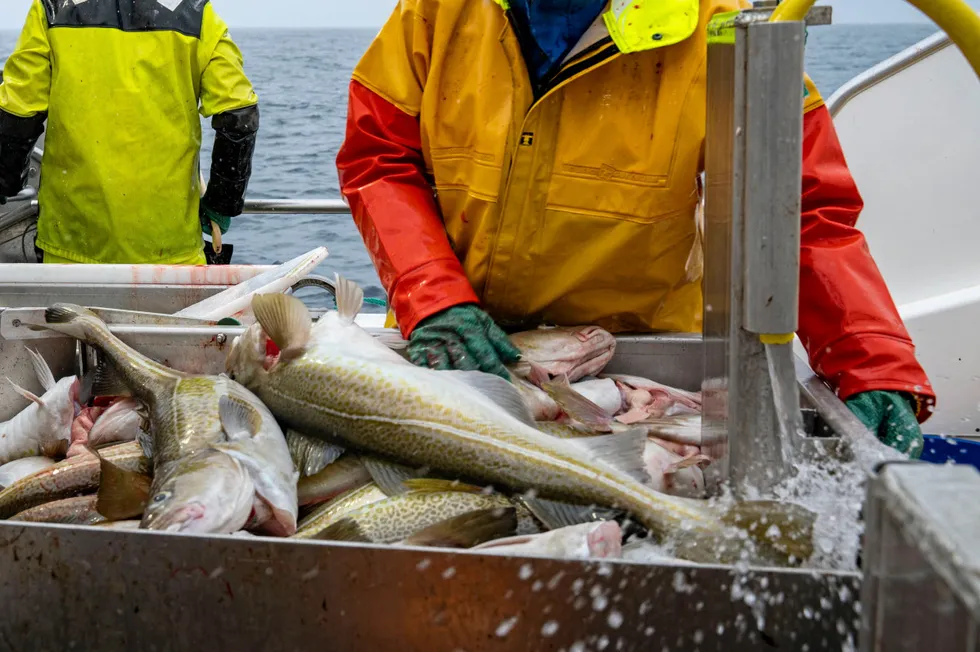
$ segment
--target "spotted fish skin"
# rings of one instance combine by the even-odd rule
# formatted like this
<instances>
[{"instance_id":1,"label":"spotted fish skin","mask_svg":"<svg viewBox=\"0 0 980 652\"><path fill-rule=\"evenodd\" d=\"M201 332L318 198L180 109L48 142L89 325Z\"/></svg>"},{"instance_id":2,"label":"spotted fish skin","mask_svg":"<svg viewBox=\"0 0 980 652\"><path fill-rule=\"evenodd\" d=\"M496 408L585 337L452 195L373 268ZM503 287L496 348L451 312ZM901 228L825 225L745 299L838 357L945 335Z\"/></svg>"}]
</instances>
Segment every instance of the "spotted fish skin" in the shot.
<instances>
[{"instance_id":1,"label":"spotted fish skin","mask_svg":"<svg viewBox=\"0 0 980 652\"><path fill-rule=\"evenodd\" d=\"M474 511L488 509L505 509L514 507L506 497L495 494L476 494L464 492L447 491L411 493L392 497L369 504L346 515L345 519L355 522L364 538L373 543L388 544L398 542L422 530L442 521ZM537 532L537 528L526 521L519 523L518 533ZM530 518L530 514L526 513L525 518Z\"/></svg>"},{"instance_id":2,"label":"spotted fish skin","mask_svg":"<svg viewBox=\"0 0 980 652\"><path fill-rule=\"evenodd\" d=\"M572 443L548 435L536 429L519 394L504 380L480 372L436 371L391 361L391 352L371 338L335 335L336 346L327 346L327 316L333 328L360 331L353 319L360 304L349 299L342 283L338 283L338 305L349 307L323 317L310 338L310 316L298 299L275 294L253 299L253 310L260 321L234 342L227 361L227 371L257 394L275 415L291 428L357 450L365 451L409 465L428 468L519 492L532 490L542 497L567 502L613 506L629 511L648 528L663 538L682 530L720 531L724 527L717 514L701 502L674 498L655 491ZM255 353L264 351L268 332L279 336L278 348L291 354L276 361L261 360ZM302 341L286 341L293 334Z\"/></svg>"},{"instance_id":3,"label":"spotted fish skin","mask_svg":"<svg viewBox=\"0 0 980 652\"><path fill-rule=\"evenodd\" d=\"M182 505L194 505L201 497L196 495L176 496L164 488L171 486L179 476L195 472L192 461L201 453L218 445L224 446L221 453L239 456L252 462L249 473L256 478L253 488L249 489L247 483L241 481L235 491L253 491L256 507L268 522L279 521L277 529L290 534L295 531L297 507L296 492L296 473L282 432L271 413L251 391L225 376L188 374L159 363L143 355L112 334L104 322L88 309L72 304L56 304L45 311L46 328L72 336L99 349L110 363L111 370L126 388L148 408L152 443L153 482L150 491L152 498L141 527L154 528L150 512L182 509ZM223 398L229 398L247 406L254 417L253 429L239 435L251 438L252 446L236 445L222 420L220 404ZM261 493L259 480L275 491ZM225 507L212 505L211 509L221 510ZM278 473L262 473L271 468ZM252 523L256 528L264 523Z\"/></svg>"}]
</instances>

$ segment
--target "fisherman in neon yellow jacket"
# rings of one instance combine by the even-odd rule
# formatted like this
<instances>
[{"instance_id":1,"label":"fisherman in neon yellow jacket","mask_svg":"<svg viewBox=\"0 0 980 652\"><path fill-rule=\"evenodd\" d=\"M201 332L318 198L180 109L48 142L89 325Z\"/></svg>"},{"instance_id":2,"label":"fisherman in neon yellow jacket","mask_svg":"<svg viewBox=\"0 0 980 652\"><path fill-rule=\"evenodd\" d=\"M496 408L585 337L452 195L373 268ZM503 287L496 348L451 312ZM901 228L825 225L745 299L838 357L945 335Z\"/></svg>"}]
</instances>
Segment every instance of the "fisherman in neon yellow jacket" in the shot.
<instances>
[{"instance_id":1,"label":"fisherman in neon yellow jacket","mask_svg":"<svg viewBox=\"0 0 980 652\"><path fill-rule=\"evenodd\" d=\"M210 234L212 220L224 231L242 210L259 122L258 99L244 71L241 53L228 34L228 28L207 0L34 0L16 47L5 63L0 91L0 202L25 187L30 155L47 122L47 134L41 168L37 246L44 251L44 262L204 264L202 231ZM203 199L200 195L199 152L202 138L199 114L212 119L215 136L210 181Z\"/></svg>"}]
</instances>

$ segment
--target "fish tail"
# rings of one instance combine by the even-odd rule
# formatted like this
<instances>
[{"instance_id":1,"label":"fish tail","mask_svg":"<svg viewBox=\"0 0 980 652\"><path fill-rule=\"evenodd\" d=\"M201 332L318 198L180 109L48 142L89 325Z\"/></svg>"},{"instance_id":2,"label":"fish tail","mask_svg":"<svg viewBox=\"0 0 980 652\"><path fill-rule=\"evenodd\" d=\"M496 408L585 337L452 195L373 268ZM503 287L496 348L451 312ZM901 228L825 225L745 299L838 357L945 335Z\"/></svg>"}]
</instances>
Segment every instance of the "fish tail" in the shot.
<instances>
[{"instance_id":1,"label":"fish tail","mask_svg":"<svg viewBox=\"0 0 980 652\"><path fill-rule=\"evenodd\" d=\"M731 508L721 517L726 524L743 529L760 549L764 553L788 566L797 566L808 560L814 552L814 530L817 514L797 504L765 500L738 503Z\"/></svg>"},{"instance_id":2,"label":"fish tail","mask_svg":"<svg viewBox=\"0 0 980 652\"><path fill-rule=\"evenodd\" d=\"M75 338L93 346L101 343L99 327L105 328L104 323L92 312L78 305L66 303L57 303L45 310L45 321L49 329Z\"/></svg>"},{"instance_id":3,"label":"fish tail","mask_svg":"<svg viewBox=\"0 0 980 652\"><path fill-rule=\"evenodd\" d=\"M58 303L45 310L45 321L49 329L75 338L102 351L111 361L127 385L134 390L143 389L152 392L157 381L163 377L172 377L174 372L142 355L124 343L112 334L106 324L93 312L78 305L66 303Z\"/></svg>"}]
</instances>

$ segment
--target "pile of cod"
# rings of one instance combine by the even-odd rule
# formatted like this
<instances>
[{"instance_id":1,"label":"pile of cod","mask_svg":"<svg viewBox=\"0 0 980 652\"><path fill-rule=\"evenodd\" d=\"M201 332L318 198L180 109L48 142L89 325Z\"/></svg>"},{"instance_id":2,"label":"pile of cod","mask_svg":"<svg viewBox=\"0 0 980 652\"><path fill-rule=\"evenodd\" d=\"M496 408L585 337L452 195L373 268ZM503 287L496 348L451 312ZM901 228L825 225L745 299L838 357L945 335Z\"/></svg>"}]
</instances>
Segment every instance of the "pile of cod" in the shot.
<instances>
[{"instance_id":1,"label":"pile of cod","mask_svg":"<svg viewBox=\"0 0 980 652\"><path fill-rule=\"evenodd\" d=\"M47 308L44 328L68 335L100 350L103 361L90 377L55 380L43 359L32 350L34 368L46 392L40 397L16 388L31 404L0 429L0 518L112 528L138 528L201 534L237 534L485 550L490 553L578 557L620 557L624 536L648 538L671 556L696 562L798 564L811 556L814 514L797 505L767 501L704 500L702 468L712 460L699 449L701 396L636 377L601 374L614 353L615 339L598 327L540 329L511 336L523 359L511 367L512 382L476 371L436 371L414 366L403 357L404 340L373 337L354 323L364 297L356 283L337 277L337 308L314 322L302 301L285 294L256 295L251 302L255 320L230 346L224 375L185 374L145 357L116 338L94 313L70 303Z\"/></svg>"}]
</instances>

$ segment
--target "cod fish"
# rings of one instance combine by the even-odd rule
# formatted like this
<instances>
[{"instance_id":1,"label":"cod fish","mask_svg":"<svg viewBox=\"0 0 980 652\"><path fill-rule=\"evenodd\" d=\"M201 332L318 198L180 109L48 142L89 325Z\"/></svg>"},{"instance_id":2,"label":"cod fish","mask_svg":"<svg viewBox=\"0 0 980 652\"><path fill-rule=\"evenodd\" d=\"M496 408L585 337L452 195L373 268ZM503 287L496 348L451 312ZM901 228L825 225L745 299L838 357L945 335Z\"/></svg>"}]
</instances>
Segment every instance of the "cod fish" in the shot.
<instances>
[{"instance_id":1,"label":"cod fish","mask_svg":"<svg viewBox=\"0 0 980 652\"><path fill-rule=\"evenodd\" d=\"M643 485L642 451L647 437L623 434L574 440L554 438L538 430L519 393L509 382L487 373L460 371L436 371L387 361L390 351L379 341L336 335L345 346L308 346L311 320L305 305L293 296L260 294L253 299L253 311L259 321L233 342L226 364L230 375L252 389L283 423L304 433L417 468L423 467L517 492L535 492L541 498L575 504L596 505L625 510L663 541L675 541L684 554L714 561L739 558L756 550L769 560L802 561L811 556L814 514L797 505L740 503L724 508L694 500L668 496ZM354 320L364 299L360 288L343 278L337 283L337 313L333 327L347 331L360 330ZM266 334L280 350L280 356L268 367L264 355Z\"/></svg>"},{"instance_id":2,"label":"cod fish","mask_svg":"<svg viewBox=\"0 0 980 652\"><path fill-rule=\"evenodd\" d=\"M580 326L576 327L543 327L535 330L520 332L510 336L511 341L521 352L521 361L511 367L513 372L530 379L534 384L539 385L551 377L566 376L569 382L574 382L584 377L597 375L609 363L615 352L616 340L610 333L597 326Z\"/></svg>"},{"instance_id":3,"label":"cod fish","mask_svg":"<svg viewBox=\"0 0 980 652\"><path fill-rule=\"evenodd\" d=\"M34 507L19 513L8 520L14 521L44 523L54 523L78 525L93 525L107 521L96 509L97 496L80 496L56 501Z\"/></svg>"},{"instance_id":4,"label":"cod fish","mask_svg":"<svg viewBox=\"0 0 980 652\"><path fill-rule=\"evenodd\" d=\"M566 527L535 535L502 538L475 546L474 549L485 553L526 556L540 556L563 559L622 558L622 530L616 521L604 521L597 523L588 523Z\"/></svg>"},{"instance_id":5,"label":"cod fish","mask_svg":"<svg viewBox=\"0 0 980 652\"><path fill-rule=\"evenodd\" d=\"M38 352L28 348L35 373L45 393L40 397L8 380L15 391L31 403L9 421L0 424L0 465L22 458L35 456L63 457L68 447L80 389L80 384L75 376L66 377L56 382L50 369Z\"/></svg>"},{"instance_id":6,"label":"cod fish","mask_svg":"<svg viewBox=\"0 0 980 652\"><path fill-rule=\"evenodd\" d=\"M101 473L100 459L91 453L64 460L17 481L0 492L0 519L11 517L17 513L38 505L95 491L99 488ZM128 442L108 447L99 452L102 458L125 470L141 473L149 471L149 463L138 443Z\"/></svg>"},{"instance_id":7,"label":"cod fish","mask_svg":"<svg viewBox=\"0 0 980 652\"><path fill-rule=\"evenodd\" d=\"M376 484L372 482L357 488L349 490L318 506L306 517L301 521L296 532L291 538L302 539L315 539L319 534L350 513L355 511L366 505L384 500L389 496Z\"/></svg>"},{"instance_id":8,"label":"cod fish","mask_svg":"<svg viewBox=\"0 0 980 652\"><path fill-rule=\"evenodd\" d=\"M372 481L372 475L359 456L351 453L346 453L334 462L326 466L316 474L301 478L297 485L298 502L300 506L307 506L325 502L343 493L367 484Z\"/></svg>"},{"instance_id":9,"label":"cod fish","mask_svg":"<svg viewBox=\"0 0 980 652\"><path fill-rule=\"evenodd\" d=\"M478 537L487 536L491 538L540 531L529 510L516 506L507 497L457 482L429 479L405 480L408 491L364 506L347 514L320 532L315 538L323 540L353 541L381 544L390 544L405 540L408 545L437 545L446 546L448 541L460 542L450 547L470 547L480 542L473 539L475 529ZM477 523L467 523L468 527L435 532L425 536L410 537L441 522L473 512L479 512L487 518ZM486 534L488 520L493 534Z\"/></svg>"},{"instance_id":10,"label":"cod fish","mask_svg":"<svg viewBox=\"0 0 980 652\"><path fill-rule=\"evenodd\" d=\"M173 370L140 354L110 333L105 324L90 311L74 304L58 304L47 309L45 316L47 328L74 337L101 350L107 359L93 385L95 395L114 396L130 394L147 406L152 436L141 441L153 461L153 481L150 498L142 519L143 528L193 532L230 533L247 526L274 534L289 534L295 531L297 512L295 483L297 476L282 432L271 413L250 391L225 377L194 375Z\"/></svg>"},{"instance_id":11,"label":"cod fish","mask_svg":"<svg viewBox=\"0 0 980 652\"><path fill-rule=\"evenodd\" d=\"M44 469L56 464L55 460L41 456L22 458L0 466L0 489L7 487L24 478Z\"/></svg>"}]
</instances>

